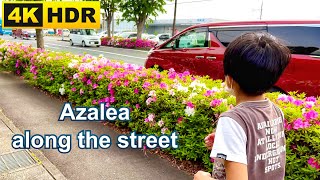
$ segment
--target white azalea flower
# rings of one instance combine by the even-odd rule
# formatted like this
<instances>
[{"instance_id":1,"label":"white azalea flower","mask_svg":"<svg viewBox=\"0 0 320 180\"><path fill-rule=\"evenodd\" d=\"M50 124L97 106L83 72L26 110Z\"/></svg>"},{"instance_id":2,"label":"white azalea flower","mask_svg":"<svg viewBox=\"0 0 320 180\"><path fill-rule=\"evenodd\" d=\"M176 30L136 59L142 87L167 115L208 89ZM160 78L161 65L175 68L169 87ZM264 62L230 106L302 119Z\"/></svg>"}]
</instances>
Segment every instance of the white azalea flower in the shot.
<instances>
[{"instance_id":1,"label":"white azalea flower","mask_svg":"<svg viewBox=\"0 0 320 180\"><path fill-rule=\"evenodd\" d=\"M164 125L164 121L162 119L158 122L158 126L161 127Z\"/></svg>"},{"instance_id":2,"label":"white azalea flower","mask_svg":"<svg viewBox=\"0 0 320 180\"><path fill-rule=\"evenodd\" d=\"M186 115L189 116L194 116L195 112L195 109L193 108L191 108L187 106L185 110Z\"/></svg>"},{"instance_id":3,"label":"white azalea flower","mask_svg":"<svg viewBox=\"0 0 320 180\"><path fill-rule=\"evenodd\" d=\"M61 95L64 95L65 94L64 83L63 85L62 83L61 88L59 88L59 91Z\"/></svg>"},{"instance_id":4,"label":"white azalea flower","mask_svg":"<svg viewBox=\"0 0 320 180\"><path fill-rule=\"evenodd\" d=\"M171 89L170 91L169 89L169 93L171 96L175 96L175 93L173 89Z\"/></svg>"}]
</instances>

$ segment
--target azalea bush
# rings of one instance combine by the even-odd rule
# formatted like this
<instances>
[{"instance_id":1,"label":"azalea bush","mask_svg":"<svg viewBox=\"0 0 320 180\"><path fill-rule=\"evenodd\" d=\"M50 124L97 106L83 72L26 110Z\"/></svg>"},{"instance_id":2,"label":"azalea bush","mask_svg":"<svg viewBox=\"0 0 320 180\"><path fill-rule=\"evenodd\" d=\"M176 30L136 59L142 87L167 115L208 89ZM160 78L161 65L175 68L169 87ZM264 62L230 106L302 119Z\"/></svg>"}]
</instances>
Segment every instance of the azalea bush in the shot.
<instances>
[{"instance_id":1,"label":"azalea bush","mask_svg":"<svg viewBox=\"0 0 320 180\"><path fill-rule=\"evenodd\" d=\"M117 107L126 106L131 108L131 122L114 122L118 127L127 127L139 133L162 135L176 131L179 136L179 148L162 150L181 160L188 160L202 163L210 172L213 166L209 156L210 152L204 145L204 138L214 130L219 115L235 106L235 98L224 91L222 80L212 80L207 77L190 76L189 72L178 73L173 70L159 72L154 69L146 69L141 66L113 61L102 56L96 57L87 54L82 56L68 53L53 52L35 49L21 44L0 41L0 66L25 77L31 84L41 88L53 94L65 97L76 106L96 106L103 101L107 107ZM320 178L320 99L315 97L307 97L303 94L297 94L285 95L277 93L268 93L267 97L279 106L285 114L285 128L287 147L286 179L315 179Z\"/></svg>"},{"instance_id":2,"label":"azalea bush","mask_svg":"<svg viewBox=\"0 0 320 180\"><path fill-rule=\"evenodd\" d=\"M129 38L113 37L103 37L105 38L101 38L101 45L104 46L110 46L124 48L133 48L146 49L150 49L155 46L156 43L152 41L144 39Z\"/></svg>"}]
</instances>

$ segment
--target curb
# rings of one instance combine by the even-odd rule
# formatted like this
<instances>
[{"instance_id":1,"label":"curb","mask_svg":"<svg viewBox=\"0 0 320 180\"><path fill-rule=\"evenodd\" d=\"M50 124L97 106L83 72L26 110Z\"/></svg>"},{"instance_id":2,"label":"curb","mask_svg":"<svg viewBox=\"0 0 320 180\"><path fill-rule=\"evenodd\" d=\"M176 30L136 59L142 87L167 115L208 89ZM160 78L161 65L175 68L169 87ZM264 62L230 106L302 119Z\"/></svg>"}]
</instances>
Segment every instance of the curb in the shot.
<instances>
[{"instance_id":1,"label":"curb","mask_svg":"<svg viewBox=\"0 0 320 180\"><path fill-rule=\"evenodd\" d=\"M67 178L60 172L58 168L51 163L44 155L40 150L34 149L30 149L28 150L27 150L34 160L39 164L44 167L45 170L51 175L53 179L58 180L67 180ZM7 127L15 134L22 134L21 132L14 124L4 113L2 109L0 107L0 118Z\"/></svg>"}]
</instances>

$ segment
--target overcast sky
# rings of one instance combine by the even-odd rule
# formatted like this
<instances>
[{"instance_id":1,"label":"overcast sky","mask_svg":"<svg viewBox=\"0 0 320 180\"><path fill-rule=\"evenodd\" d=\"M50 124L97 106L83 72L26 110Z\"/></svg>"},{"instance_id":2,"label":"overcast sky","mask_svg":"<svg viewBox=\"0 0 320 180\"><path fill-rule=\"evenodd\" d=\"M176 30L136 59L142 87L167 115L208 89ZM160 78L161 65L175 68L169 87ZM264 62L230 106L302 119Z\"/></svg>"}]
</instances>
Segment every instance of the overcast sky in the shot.
<instances>
[{"instance_id":1,"label":"overcast sky","mask_svg":"<svg viewBox=\"0 0 320 180\"><path fill-rule=\"evenodd\" d=\"M177 17L179 19L186 19L209 18L229 20L258 20L260 16L260 12L262 0L178 0ZM264 0L263 5L262 19L266 20L297 19L303 19L320 20L320 0ZM167 13L159 15L156 19L172 19L174 12L174 2L168 2L165 8L167 11ZM2 8L0 8L0 16L2 16Z\"/></svg>"},{"instance_id":2,"label":"overcast sky","mask_svg":"<svg viewBox=\"0 0 320 180\"><path fill-rule=\"evenodd\" d=\"M260 12L262 0L178 0L177 13L177 18L182 19L209 18L231 20L256 20L260 18ZM263 3L262 19L268 20L277 19L279 20L284 19L305 19L320 20L320 9L319 11L320 4L320 0L264 0ZM169 19L173 17L174 11L174 2L169 2L165 7L168 13L160 15L157 19Z\"/></svg>"}]
</instances>

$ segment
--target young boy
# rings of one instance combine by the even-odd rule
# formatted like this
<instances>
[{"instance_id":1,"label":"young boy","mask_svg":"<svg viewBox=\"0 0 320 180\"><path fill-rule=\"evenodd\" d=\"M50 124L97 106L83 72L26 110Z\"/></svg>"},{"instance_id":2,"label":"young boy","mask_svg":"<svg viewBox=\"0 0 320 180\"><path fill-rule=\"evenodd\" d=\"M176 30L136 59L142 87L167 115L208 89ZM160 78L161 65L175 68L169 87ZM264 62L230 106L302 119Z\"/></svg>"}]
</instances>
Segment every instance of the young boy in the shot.
<instances>
[{"instance_id":1,"label":"young boy","mask_svg":"<svg viewBox=\"0 0 320 180\"><path fill-rule=\"evenodd\" d=\"M214 159L214 169L211 177L210 173L199 171L194 177L195 180L217 179L238 180L280 180L284 179L285 173L285 163L286 159L284 129L284 117L282 111L270 101L264 97L264 93L273 87L287 66L290 60L290 53L289 49L272 36L266 33L259 32L244 34L229 44L226 50L224 62L225 82L228 91L236 97L236 106L232 109L222 114L219 118L217 128L215 133L211 134L205 139L206 145L212 147L212 151L210 157Z\"/></svg>"}]
</instances>

